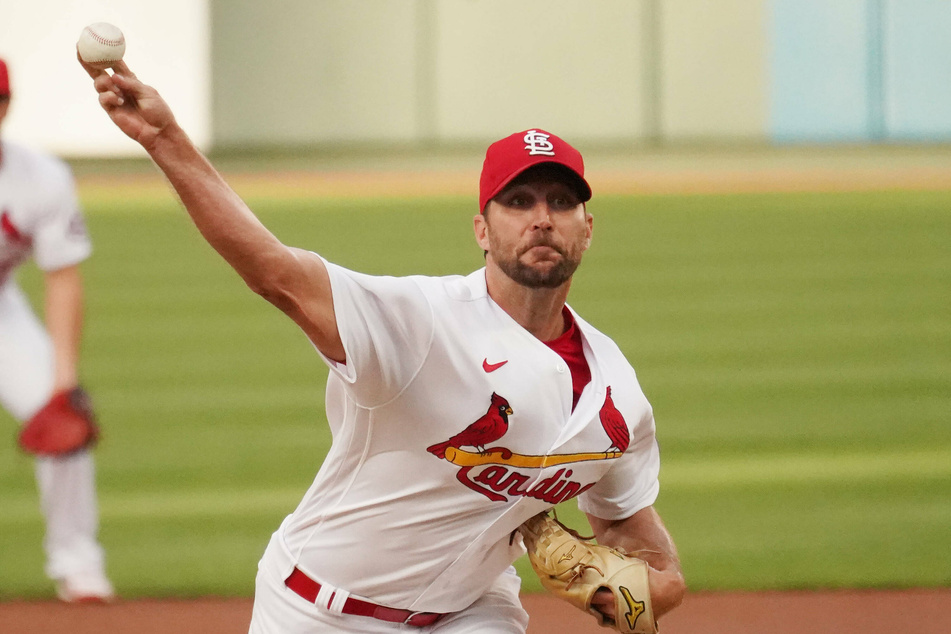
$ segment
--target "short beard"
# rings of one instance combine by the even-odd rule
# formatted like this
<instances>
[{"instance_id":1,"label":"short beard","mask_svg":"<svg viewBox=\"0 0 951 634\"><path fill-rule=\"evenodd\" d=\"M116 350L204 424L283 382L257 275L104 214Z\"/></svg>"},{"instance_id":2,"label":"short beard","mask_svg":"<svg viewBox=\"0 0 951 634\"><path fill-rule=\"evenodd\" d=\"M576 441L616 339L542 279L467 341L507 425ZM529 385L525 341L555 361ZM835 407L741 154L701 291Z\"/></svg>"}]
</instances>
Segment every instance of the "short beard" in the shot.
<instances>
[{"instance_id":1,"label":"short beard","mask_svg":"<svg viewBox=\"0 0 951 634\"><path fill-rule=\"evenodd\" d=\"M555 250L563 257L554 267L541 271L522 263L518 257L508 260L497 260L496 262L500 269L511 279L517 283L528 288L558 288L570 279L580 264L580 258L573 258L558 248L546 244Z\"/></svg>"}]
</instances>

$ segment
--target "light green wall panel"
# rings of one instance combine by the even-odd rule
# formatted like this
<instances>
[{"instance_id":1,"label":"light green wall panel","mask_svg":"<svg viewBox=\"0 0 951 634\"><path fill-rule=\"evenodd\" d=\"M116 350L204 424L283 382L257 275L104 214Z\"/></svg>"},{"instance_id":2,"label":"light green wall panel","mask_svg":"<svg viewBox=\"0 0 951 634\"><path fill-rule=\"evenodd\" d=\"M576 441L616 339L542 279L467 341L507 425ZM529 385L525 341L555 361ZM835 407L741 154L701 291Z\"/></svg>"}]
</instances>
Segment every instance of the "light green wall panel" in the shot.
<instances>
[{"instance_id":1,"label":"light green wall panel","mask_svg":"<svg viewBox=\"0 0 951 634\"><path fill-rule=\"evenodd\" d=\"M436 4L435 87L435 131L440 138L494 138L501 134L537 126L570 138L584 137L609 141L632 140L644 134L643 34L645 2L626 0L484 0L472 1L438 0Z\"/></svg>"},{"instance_id":2,"label":"light green wall panel","mask_svg":"<svg viewBox=\"0 0 951 634\"><path fill-rule=\"evenodd\" d=\"M447 144L488 141L512 131L539 126L569 138L623 146L669 139L764 138L766 118L766 50L764 0L282 0L265 4L248 0L215 0L212 5L213 137L216 145L312 145L334 143Z\"/></svg>"},{"instance_id":3,"label":"light green wall panel","mask_svg":"<svg viewBox=\"0 0 951 634\"><path fill-rule=\"evenodd\" d=\"M258 2L254 0L230 0L213 2L212 25L214 139L217 145L308 145L327 142L404 141L418 137L416 40L417 2L401 0L339 0Z\"/></svg>"},{"instance_id":4,"label":"light green wall panel","mask_svg":"<svg viewBox=\"0 0 951 634\"><path fill-rule=\"evenodd\" d=\"M666 0L660 7L660 77L661 133L667 140L724 139L760 139L766 136L768 116L766 9L765 0Z\"/></svg>"}]
</instances>

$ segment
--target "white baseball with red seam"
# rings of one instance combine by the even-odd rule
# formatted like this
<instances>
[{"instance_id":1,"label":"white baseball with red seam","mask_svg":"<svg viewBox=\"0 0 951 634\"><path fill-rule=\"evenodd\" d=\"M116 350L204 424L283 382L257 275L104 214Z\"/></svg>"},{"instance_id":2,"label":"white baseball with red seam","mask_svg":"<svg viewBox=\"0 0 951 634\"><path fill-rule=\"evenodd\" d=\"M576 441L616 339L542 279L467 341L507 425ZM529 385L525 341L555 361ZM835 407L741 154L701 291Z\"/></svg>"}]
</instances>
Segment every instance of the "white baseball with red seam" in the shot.
<instances>
[{"instance_id":1,"label":"white baseball with red seam","mask_svg":"<svg viewBox=\"0 0 951 634\"><path fill-rule=\"evenodd\" d=\"M85 27L82 32L77 43L77 50L82 61L96 68L104 69L112 66L121 60L126 49L125 39L120 29L110 23L98 22Z\"/></svg>"}]
</instances>

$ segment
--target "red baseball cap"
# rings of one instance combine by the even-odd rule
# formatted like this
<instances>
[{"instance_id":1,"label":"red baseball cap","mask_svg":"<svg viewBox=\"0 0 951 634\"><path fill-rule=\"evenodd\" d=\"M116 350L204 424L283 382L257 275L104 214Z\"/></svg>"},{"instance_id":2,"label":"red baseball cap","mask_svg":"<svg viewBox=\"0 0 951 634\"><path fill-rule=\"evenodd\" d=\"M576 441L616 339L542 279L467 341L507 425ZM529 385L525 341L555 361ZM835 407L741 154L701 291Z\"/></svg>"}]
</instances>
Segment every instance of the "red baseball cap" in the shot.
<instances>
[{"instance_id":1,"label":"red baseball cap","mask_svg":"<svg viewBox=\"0 0 951 634\"><path fill-rule=\"evenodd\" d=\"M7 65L4 60L0 57L0 97L6 97L10 95L9 77Z\"/></svg>"},{"instance_id":2,"label":"red baseball cap","mask_svg":"<svg viewBox=\"0 0 951 634\"><path fill-rule=\"evenodd\" d=\"M529 168L542 163L552 163L561 165L569 169L577 178L574 183L582 202L586 202L592 197L591 189L584 177L584 165L581 153L569 144L553 134L537 128L513 134L490 145L486 153L480 180L480 213L484 213L487 203L501 191L515 178Z\"/></svg>"}]
</instances>

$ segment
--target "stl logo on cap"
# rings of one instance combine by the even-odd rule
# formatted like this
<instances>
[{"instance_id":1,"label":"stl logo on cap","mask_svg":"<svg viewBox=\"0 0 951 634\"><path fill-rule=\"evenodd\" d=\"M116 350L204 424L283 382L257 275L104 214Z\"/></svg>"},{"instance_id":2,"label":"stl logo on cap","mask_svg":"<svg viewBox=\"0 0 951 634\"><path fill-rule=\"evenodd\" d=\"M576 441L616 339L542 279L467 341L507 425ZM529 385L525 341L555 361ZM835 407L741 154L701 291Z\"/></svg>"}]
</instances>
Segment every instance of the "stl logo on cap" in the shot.
<instances>
[{"instance_id":1,"label":"stl logo on cap","mask_svg":"<svg viewBox=\"0 0 951 634\"><path fill-rule=\"evenodd\" d=\"M584 177L584 161L579 151L557 136L537 127L512 134L491 144L487 150L480 179L479 211L484 214L488 202L500 192L504 187L525 170L541 163L552 163L561 165L567 168L568 179L576 189L581 202L587 202L591 197L591 189Z\"/></svg>"},{"instance_id":2,"label":"stl logo on cap","mask_svg":"<svg viewBox=\"0 0 951 634\"><path fill-rule=\"evenodd\" d=\"M524 141L526 144L525 149L529 150L529 155L538 155L555 156L554 145L549 141L550 135L536 130L528 130L524 137Z\"/></svg>"}]
</instances>

